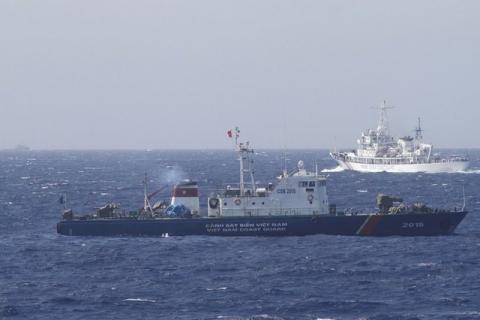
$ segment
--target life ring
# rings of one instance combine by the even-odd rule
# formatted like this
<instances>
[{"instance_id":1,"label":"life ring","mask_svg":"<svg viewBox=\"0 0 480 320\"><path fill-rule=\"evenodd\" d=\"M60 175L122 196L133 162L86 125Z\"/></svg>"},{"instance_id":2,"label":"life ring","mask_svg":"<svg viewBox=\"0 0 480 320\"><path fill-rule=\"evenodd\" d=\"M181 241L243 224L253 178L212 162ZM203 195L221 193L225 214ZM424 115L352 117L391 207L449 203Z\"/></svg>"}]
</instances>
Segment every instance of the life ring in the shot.
<instances>
[{"instance_id":1,"label":"life ring","mask_svg":"<svg viewBox=\"0 0 480 320\"><path fill-rule=\"evenodd\" d=\"M314 197L314 196L310 194L310 196L309 194L307 198L310 203L313 201Z\"/></svg>"},{"instance_id":2,"label":"life ring","mask_svg":"<svg viewBox=\"0 0 480 320\"><path fill-rule=\"evenodd\" d=\"M211 209L216 209L218 207L219 203L219 199L217 198L210 198L209 201L209 205Z\"/></svg>"},{"instance_id":3,"label":"life ring","mask_svg":"<svg viewBox=\"0 0 480 320\"><path fill-rule=\"evenodd\" d=\"M238 198L237 197L234 201L234 202L238 207L241 203L241 200Z\"/></svg>"}]
</instances>

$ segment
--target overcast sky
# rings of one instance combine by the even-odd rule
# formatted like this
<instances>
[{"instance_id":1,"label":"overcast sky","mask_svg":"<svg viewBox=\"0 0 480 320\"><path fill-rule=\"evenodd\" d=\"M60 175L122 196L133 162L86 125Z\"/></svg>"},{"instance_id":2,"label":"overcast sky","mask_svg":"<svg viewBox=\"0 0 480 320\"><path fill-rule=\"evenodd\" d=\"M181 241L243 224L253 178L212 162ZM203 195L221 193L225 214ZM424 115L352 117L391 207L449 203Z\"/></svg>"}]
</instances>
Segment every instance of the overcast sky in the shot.
<instances>
[{"instance_id":1,"label":"overcast sky","mask_svg":"<svg viewBox=\"0 0 480 320\"><path fill-rule=\"evenodd\" d=\"M360 131L375 126L378 116L373 108L385 98L396 108L390 111L391 132L398 135L412 134L417 118L422 116L426 139L439 147L480 147L480 1L418 1L230 0L134 0L57 0L0 0L0 148L10 148L23 143L34 149L227 148L231 146L226 136L226 130L238 124L244 136L258 148L314 148L353 147Z\"/></svg>"}]
</instances>

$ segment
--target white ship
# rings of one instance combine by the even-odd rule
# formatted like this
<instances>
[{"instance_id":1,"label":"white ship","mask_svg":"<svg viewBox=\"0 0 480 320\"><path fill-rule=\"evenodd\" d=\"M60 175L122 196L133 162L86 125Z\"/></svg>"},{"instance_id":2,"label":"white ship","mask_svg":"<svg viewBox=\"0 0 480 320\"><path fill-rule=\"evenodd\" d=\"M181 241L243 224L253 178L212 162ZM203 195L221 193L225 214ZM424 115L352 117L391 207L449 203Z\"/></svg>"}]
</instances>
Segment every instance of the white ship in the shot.
<instances>
[{"instance_id":1,"label":"white ship","mask_svg":"<svg viewBox=\"0 0 480 320\"><path fill-rule=\"evenodd\" d=\"M423 142L423 131L420 124L420 118L418 121L418 126L415 131L415 137L407 136L395 140L389 133L387 114L387 110L392 108L386 106L385 100L383 104L380 108L380 119L376 130L369 129L362 133L361 138L357 140L358 145L358 149L348 152L335 152L329 153L332 157L343 169L364 172L425 172L432 173L455 172L465 171L469 167L469 162L467 158L462 156L454 155L447 157L441 157L437 154L433 154L433 145L429 144Z\"/></svg>"}]
</instances>

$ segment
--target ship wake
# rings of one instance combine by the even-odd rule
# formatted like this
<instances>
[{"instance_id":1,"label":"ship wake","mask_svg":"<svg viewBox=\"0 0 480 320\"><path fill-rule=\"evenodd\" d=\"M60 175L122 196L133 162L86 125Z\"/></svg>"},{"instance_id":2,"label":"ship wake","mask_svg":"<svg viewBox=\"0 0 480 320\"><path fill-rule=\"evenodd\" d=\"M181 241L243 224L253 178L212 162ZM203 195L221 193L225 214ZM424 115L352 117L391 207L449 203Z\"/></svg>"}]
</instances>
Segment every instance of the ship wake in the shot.
<instances>
[{"instance_id":1,"label":"ship wake","mask_svg":"<svg viewBox=\"0 0 480 320\"><path fill-rule=\"evenodd\" d=\"M320 172L325 173L330 173L341 172L345 170L345 169L340 166L337 166L337 167L329 169L324 169Z\"/></svg>"},{"instance_id":2,"label":"ship wake","mask_svg":"<svg viewBox=\"0 0 480 320\"><path fill-rule=\"evenodd\" d=\"M455 173L466 174L480 174L480 169L474 168L476 169L469 169L462 171L458 171Z\"/></svg>"}]
</instances>

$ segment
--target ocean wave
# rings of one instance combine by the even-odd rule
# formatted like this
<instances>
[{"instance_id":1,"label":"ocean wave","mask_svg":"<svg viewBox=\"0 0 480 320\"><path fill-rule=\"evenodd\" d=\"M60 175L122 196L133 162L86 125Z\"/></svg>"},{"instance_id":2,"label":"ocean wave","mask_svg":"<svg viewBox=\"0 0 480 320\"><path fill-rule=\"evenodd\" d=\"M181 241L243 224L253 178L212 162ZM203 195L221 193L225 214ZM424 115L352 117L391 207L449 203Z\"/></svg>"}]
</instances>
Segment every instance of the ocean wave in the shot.
<instances>
[{"instance_id":1,"label":"ocean wave","mask_svg":"<svg viewBox=\"0 0 480 320\"><path fill-rule=\"evenodd\" d=\"M268 314L261 314L259 315L254 315L249 318L249 320L283 320L283 318L277 316L273 316Z\"/></svg>"},{"instance_id":2,"label":"ocean wave","mask_svg":"<svg viewBox=\"0 0 480 320\"><path fill-rule=\"evenodd\" d=\"M432 267L437 265L436 263L432 262L420 262L422 263L417 263L416 266L421 267Z\"/></svg>"},{"instance_id":3,"label":"ocean wave","mask_svg":"<svg viewBox=\"0 0 480 320\"><path fill-rule=\"evenodd\" d=\"M19 315L19 313L16 307L14 306L8 305L10 306L6 306L2 308L0 312L0 316L5 317L13 317Z\"/></svg>"},{"instance_id":4,"label":"ocean wave","mask_svg":"<svg viewBox=\"0 0 480 320\"><path fill-rule=\"evenodd\" d=\"M246 317L234 316L228 316L220 315L216 317L217 319L228 320L284 320L284 319L280 317L267 314L262 314L258 315L254 315L244 318Z\"/></svg>"},{"instance_id":5,"label":"ocean wave","mask_svg":"<svg viewBox=\"0 0 480 320\"><path fill-rule=\"evenodd\" d=\"M227 287L221 287L217 288L206 288L207 291L223 291L227 290Z\"/></svg>"},{"instance_id":6,"label":"ocean wave","mask_svg":"<svg viewBox=\"0 0 480 320\"><path fill-rule=\"evenodd\" d=\"M130 302L140 302L155 303L156 301L157 300L142 298L126 298L128 299L124 299L123 301Z\"/></svg>"},{"instance_id":7,"label":"ocean wave","mask_svg":"<svg viewBox=\"0 0 480 320\"><path fill-rule=\"evenodd\" d=\"M46 302L58 304L69 304L76 303L80 302L80 301L74 298L70 297L55 297L50 299Z\"/></svg>"}]
</instances>

